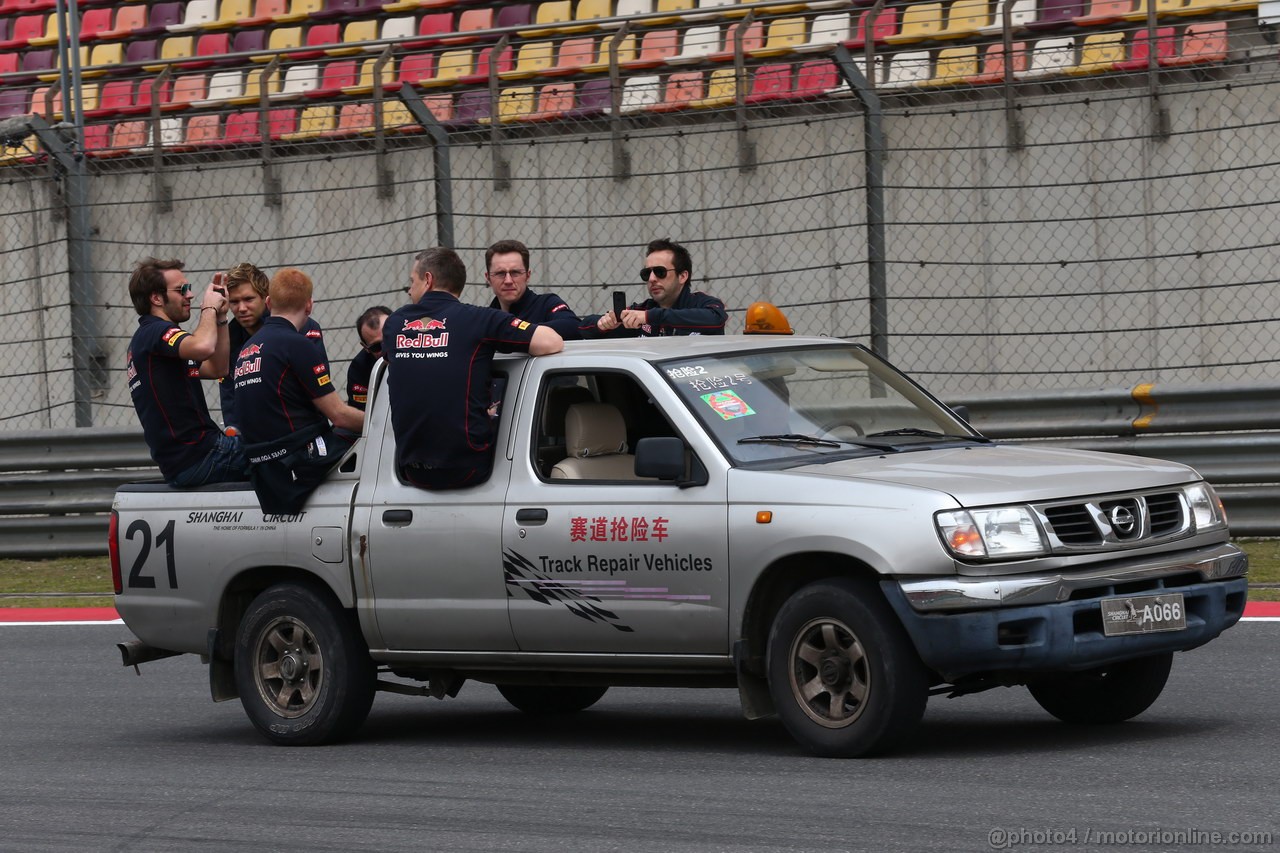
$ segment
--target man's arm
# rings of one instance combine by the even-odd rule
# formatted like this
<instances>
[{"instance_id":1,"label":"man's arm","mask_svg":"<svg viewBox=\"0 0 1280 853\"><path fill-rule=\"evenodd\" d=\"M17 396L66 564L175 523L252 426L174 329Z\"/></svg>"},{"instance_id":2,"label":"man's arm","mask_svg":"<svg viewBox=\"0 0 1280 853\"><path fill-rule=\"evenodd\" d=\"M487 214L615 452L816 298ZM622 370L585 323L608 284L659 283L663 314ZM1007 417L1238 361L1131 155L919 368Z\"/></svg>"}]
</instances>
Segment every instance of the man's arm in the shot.
<instances>
[{"instance_id":1,"label":"man's arm","mask_svg":"<svg viewBox=\"0 0 1280 853\"><path fill-rule=\"evenodd\" d=\"M562 351L564 346L564 341L560 334L548 325L537 325L534 329L532 338L529 344L529 355L537 356L553 354Z\"/></svg>"},{"instance_id":2,"label":"man's arm","mask_svg":"<svg viewBox=\"0 0 1280 853\"><path fill-rule=\"evenodd\" d=\"M364 417L364 412L343 403L336 392L331 392L313 400L318 411L322 414L336 427L359 433L363 431Z\"/></svg>"},{"instance_id":3,"label":"man's arm","mask_svg":"<svg viewBox=\"0 0 1280 853\"><path fill-rule=\"evenodd\" d=\"M177 343L179 357L199 363L200 377L207 379L220 379L229 373L229 335L226 326L220 325L227 311L227 301L224 291L217 285L211 282L204 294L199 312L200 317L196 329Z\"/></svg>"},{"instance_id":4,"label":"man's arm","mask_svg":"<svg viewBox=\"0 0 1280 853\"><path fill-rule=\"evenodd\" d=\"M681 333L722 334L727 321L727 312L721 300L702 294L690 294L694 297L695 307L681 308L650 308L648 321L653 327L672 328L676 329Z\"/></svg>"}]
</instances>

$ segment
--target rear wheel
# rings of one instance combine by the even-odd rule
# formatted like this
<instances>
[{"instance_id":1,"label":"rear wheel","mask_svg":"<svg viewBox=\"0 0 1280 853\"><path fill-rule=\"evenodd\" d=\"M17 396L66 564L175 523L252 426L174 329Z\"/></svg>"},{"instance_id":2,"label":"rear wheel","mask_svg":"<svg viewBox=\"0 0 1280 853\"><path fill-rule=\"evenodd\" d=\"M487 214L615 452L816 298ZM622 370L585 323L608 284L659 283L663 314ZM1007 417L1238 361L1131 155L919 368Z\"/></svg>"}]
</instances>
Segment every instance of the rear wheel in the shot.
<instances>
[{"instance_id":1,"label":"rear wheel","mask_svg":"<svg viewBox=\"0 0 1280 853\"><path fill-rule=\"evenodd\" d=\"M308 586L283 584L268 588L253 601L240 624L236 637L234 671L241 702L250 720L268 740L285 745L310 745L332 742L351 735L368 716L376 687L376 670L352 619L333 601Z\"/></svg>"},{"instance_id":2,"label":"rear wheel","mask_svg":"<svg viewBox=\"0 0 1280 853\"><path fill-rule=\"evenodd\" d=\"M542 715L575 713L586 709L595 704L607 691L607 686L558 686L498 684L497 688L503 697L516 708L527 713Z\"/></svg>"},{"instance_id":3,"label":"rear wheel","mask_svg":"<svg viewBox=\"0 0 1280 853\"><path fill-rule=\"evenodd\" d=\"M1028 684L1031 695L1043 709L1062 721L1075 724L1098 724L1117 723L1133 718L1148 709L1160 695L1171 671L1172 652L1149 657L1114 664L1083 672L1066 674Z\"/></svg>"},{"instance_id":4,"label":"rear wheel","mask_svg":"<svg viewBox=\"0 0 1280 853\"><path fill-rule=\"evenodd\" d=\"M874 585L849 579L835 579L806 585L785 602L774 620L768 643L768 683L775 707L786 729L805 748L818 755L833 757L859 757L889 750L918 726L928 698L928 675L900 624Z\"/></svg>"}]
</instances>

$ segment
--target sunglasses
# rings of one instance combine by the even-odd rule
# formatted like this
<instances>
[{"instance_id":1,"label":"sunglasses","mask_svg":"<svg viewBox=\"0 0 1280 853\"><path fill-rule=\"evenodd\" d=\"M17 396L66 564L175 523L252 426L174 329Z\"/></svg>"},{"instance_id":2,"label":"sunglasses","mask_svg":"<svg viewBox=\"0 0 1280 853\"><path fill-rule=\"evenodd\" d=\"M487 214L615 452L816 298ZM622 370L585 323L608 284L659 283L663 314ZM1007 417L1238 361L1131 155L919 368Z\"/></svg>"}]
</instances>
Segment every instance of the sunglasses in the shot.
<instances>
[{"instance_id":1,"label":"sunglasses","mask_svg":"<svg viewBox=\"0 0 1280 853\"><path fill-rule=\"evenodd\" d=\"M175 290L169 291L178 293L184 297L191 295L192 291L192 285L189 283L185 283Z\"/></svg>"},{"instance_id":2,"label":"sunglasses","mask_svg":"<svg viewBox=\"0 0 1280 853\"><path fill-rule=\"evenodd\" d=\"M371 354L376 355L380 354L382 351L382 340L375 340L374 342L366 344L362 344L363 349L364 349Z\"/></svg>"},{"instance_id":3,"label":"sunglasses","mask_svg":"<svg viewBox=\"0 0 1280 853\"><path fill-rule=\"evenodd\" d=\"M643 267L640 273L640 278L642 282L648 282L651 274L655 276L659 279L665 279L672 270L664 266Z\"/></svg>"}]
</instances>

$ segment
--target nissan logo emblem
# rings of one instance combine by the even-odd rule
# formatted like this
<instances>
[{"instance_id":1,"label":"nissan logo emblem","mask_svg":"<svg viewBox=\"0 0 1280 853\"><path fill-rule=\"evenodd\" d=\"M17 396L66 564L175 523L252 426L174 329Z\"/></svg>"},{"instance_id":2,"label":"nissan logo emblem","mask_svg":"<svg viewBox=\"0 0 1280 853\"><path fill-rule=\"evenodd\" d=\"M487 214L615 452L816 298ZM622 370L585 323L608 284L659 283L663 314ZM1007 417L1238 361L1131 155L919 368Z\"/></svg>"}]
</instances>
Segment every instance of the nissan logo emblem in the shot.
<instances>
[{"instance_id":1,"label":"nissan logo emblem","mask_svg":"<svg viewBox=\"0 0 1280 853\"><path fill-rule=\"evenodd\" d=\"M1108 515L1109 520L1113 528L1120 534L1129 534L1133 532L1136 526L1136 519L1133 513L1127 508L1123 506L1114 506L1109 510Z\"/></svg>"}]
</instances>

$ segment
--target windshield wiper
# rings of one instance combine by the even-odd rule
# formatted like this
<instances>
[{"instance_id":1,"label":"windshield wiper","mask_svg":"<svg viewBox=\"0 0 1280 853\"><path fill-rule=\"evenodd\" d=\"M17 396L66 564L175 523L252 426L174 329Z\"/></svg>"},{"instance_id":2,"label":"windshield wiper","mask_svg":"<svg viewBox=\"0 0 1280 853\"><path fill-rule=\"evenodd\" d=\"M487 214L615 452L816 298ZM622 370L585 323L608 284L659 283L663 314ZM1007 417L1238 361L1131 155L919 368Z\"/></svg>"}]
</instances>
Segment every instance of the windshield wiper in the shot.
<instances>
[{"instance_id":1,"label":"windshield wiper","mask_svg":"<svg viewBox=\"0 0 1280 853\"><path fill-rule=\"evenodd\" d=\"M891 452L899 450L894 445L883 443L826 438L808 435L791 433L793 434L771 434L746 437L738 439L737 444L769 443L793 446L806 445L834 448L846 445L856 446Z\"/></svg>"},{"instance_id":2,"label":"windshield wiper","mask_svg":"<svg viewBox=\"0 0 1280 853\"><path fill-rule=\"evenodd\" d=\"M919 436L923 437L970 441L977 443L991 443L991 439L983 436L948 434L911 427L878 432L870 434L866 437Z\"/></svg>"}]
</instances>

